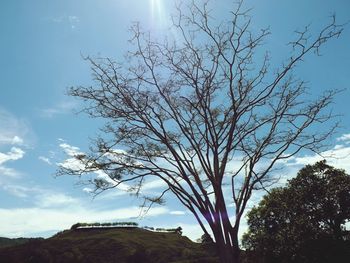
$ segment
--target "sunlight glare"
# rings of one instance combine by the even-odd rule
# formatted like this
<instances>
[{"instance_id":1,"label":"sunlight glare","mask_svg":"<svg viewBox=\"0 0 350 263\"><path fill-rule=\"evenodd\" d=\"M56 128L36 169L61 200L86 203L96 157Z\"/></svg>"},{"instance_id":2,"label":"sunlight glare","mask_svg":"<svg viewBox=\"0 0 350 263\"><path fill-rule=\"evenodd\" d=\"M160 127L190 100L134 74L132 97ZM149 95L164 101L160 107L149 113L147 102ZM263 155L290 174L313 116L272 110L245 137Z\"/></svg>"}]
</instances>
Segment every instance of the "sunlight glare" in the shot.
<instances>
[{"instance_id":1,"label":"sunlight glare","mask_svg":"<svg viewBox=\"0 0 350 263\"><path fill-rule=\"evenodd\" d=\"M162 0L150 0L151 2L151 13L153 22L156 22L158 25L163 26L164 26L164 12L163 7Z\"/></svg>"},{"instance_id":2,"label":"sunlight glare","mask_svg":"<svg viewBox=\"0 0 350 263\"><path fill-rule=\"evenodd\" d=\"M158 14L158 15L161 14L161 0L151 0L151 4L152 12Z\"/></svg>"}]
</instances>

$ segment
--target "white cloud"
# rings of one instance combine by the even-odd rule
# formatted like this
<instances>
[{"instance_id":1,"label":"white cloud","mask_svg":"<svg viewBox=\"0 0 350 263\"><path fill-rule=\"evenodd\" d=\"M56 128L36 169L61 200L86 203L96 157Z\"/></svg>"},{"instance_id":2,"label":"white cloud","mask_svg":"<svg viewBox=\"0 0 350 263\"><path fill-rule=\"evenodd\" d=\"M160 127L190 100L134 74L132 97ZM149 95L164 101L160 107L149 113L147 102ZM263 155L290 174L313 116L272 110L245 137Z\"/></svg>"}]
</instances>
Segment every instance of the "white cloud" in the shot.
<instances>
[{"instance_id":1,"label":"white cloud","mask_svg":"<svg viewBox=\"0 0 350 263\"><path fill-rule=\"evenodd\" d=\"M186 213L186 211L170 211L169 214L174 215L185 215Z\"/></svg>"},{"instance_id":2,"label":"white cloud","mask_svg":"<svg viewBox=\"0 0 350 263\"><path fill-rule=\"evenodd\" d=\"M48 164L48 165L52 165L52 164L49 158L43 156L39 156L38 159Z\"/></svg>"},{"instance_id":3,"label":"white cloud","mask_svg":"<svg viewBox=\"0 0 350 263\"><path fill-rule=\"evenodd\" d=\"M80 22L80 20L77 16L71 15L72 16L68 16L68 20L72 29L75 29Z\"/></svg>"},{"instance_id":4,"label":"white cloud","mask_svg":"<svg viewBox=\"0 0 350 263\"><path fill-rule=\"evenodd\" d=\"M65 159L63 162L57 163L57 165L67 169L76 170L76 171L84 169L85 166L84 165L81 161L76 159L74 156L83 154L83 152L81 152L79 148L68 144L64 142L62 142L59 146L70 158Z\"/></svg>"},{"instance_id":5,"label":"white cloud","mask_svg":"<svg viewBox=\"0 0 350 263\"><path fill-rule=\"evenodd\" d=\"M93 222L125 220L138 217L140 213L140 207L133 207L108 210L98 210L75 206L73 207L55 209L49 208L37 208L39 207L26 208L0 209L0 231L1 235L9 237L29 236L33 236L33 234L41 232L53 231L57 231L69 228L73 224L79 222ZM147 217L153 217L168 213L168 209L160 207L162 208L154 208L148 212Z\"/></svg>"},{"instance_id":6,"label":"white cloud","mask_svg":"<svg viewBox=\"0 0 350 263\"><path fill-rule=\"evenodd\" d=\"M51 19L52 22L57 23L61 23L63 21L64 17L62 16L58 17L55 17Z\"/></svg>"},{"instance_id":7,"label":"white cloud","mask_svg":"<svg viewBox=\"0 0 350 263\"><path fill-rule=\"evenodd\" d=\"M24 186L19 184L7 183L8 184L1 185L3 190L16 197L21 198L27 198L29 197L33 199L37 199L37 195L38 196L45 192L46 191L42 189L37 187L31 186Z\"/></svg>"},{"instance_id":8,"label":"white cloud","mask_svg":"<svg viewBox=\"0 0 350 263\"><path fill-rule=\"evenodd\" d=\"M80 154L83 154L78 147L73 146L66 143L61 143L59 146L63 149L66 154L72 157Z\"/></svg>"},{"instance_id":9,"label":"white cloud","mask_svg":"<svg viewBox=\"0 0 350 263\"><path fill-rule=\"evenodd\" d=\"M5 185L1 185L2 189L3 190L16 197L21 198L26 198L31 194L29 193L35 190L32 188L24 187L20 185L6 184Z\"/></svg>"},{"instance_id":10,"label":"white cloud","mask_svg":"<svg viewBox=\"0 0 350 263\"><path fill-rule=\"evenodd\" d=\"M15 145L19 146L24 144L25 138L28 144L28 137L33 137L31 130L29 126L28 122L23 119L18 118L9 112L0 108L0 146L7 145Z\"/></svg>"},{"instance_id":11,"label":"white cloud","mask_svg":"<svg viewBox=\"0 0 350 263\"><path fill-rule=\"evenodd\" d=\"M52 190L46 189L40 186L25 186L18 184L12 184L11 183L0 185L2 189L12 195L18 198L25 199L35 204L35 206L39 208L58 207L65 207L77 205L80 205L80 200L64 193Z\"/></svg>"},{"instance_id":12,"label":"white cloud","mask_svg":"<svg viewBox=\"0 0 350 263\"><path fill-rule=\"evenodd\" d=\"M288 180L296 176L299 170L306 165L311 165L319 161L326 159L327 163L332 166L339 169L344 169L348 173L350 173L350 146L346 143L345 139L349 137L349 134L345 134L338 138L337 139L338 142L345 142L345 144L337 144L331 149L323 152L319 155L315 154L300 156L294 156L286 160L280 162L282 169L275 172L276 175L281 177L278 183L272 185L272 187L284 186ZM266 193L265 191L255 191L250 199L247 210L250 210L253 205L257 204Z\"/></svg>"},{"instance_id":13,"label":"white cloud","mask_svg":"<svg viewBox=\"0 0 350 263\"><path fill-rule=\"evenodd\" d=\"M16 147L12 147L10 151L6 153L1 153L0 151L0 165L10 160L16 160L20 159L24 156L25 152L21 149Z\"/></svg>"},{"instance_id":14,"label":"white cloud","mask_svg":"<svg viewBox=\"0 0 350 263\"><path fill-rule=\"evenodd\" d=\"M123 193L125 193L130 190L130 186L128 184L124 183L118 183L110 178L106 173L100 170L96 171L93 172L96 174L96 179L102 179L109 183L110 185L114 185L115 187L115 189L120 190L125 192ZM118 195L120 195L119 193Z\"/></svg>"},{"instance_id":15,"label":"white cloud","mask_svg":"<svg viewBox=\"0 0 350 263\"><path fill-rule=\"evenodd\" d=\"M166 184L163 180L159 179L155 179L157 180L150 181L146 183L142 186L143 191L156 189L160 188L165 189L167 185Z\"/></svg>"},{"instance_id":16,"label":"white cloud","mask_svg":"<svg viewBox=\"0 0 350 263\"><path fill-rule=\"evenodd\" d=\"M61 193L51 193L46 191L37 197L37 199L36 203L38 207L43 208L63 207L80 205L79 204L79 199L71 197L71 196Z\"/></svg>"},{"instance_id":17,"label":"white cloud","mask_svg":"<svg viewBox=\"0 0 350 263\"><path fill-rule=\"evenodd\" d=\"M11 144L16 144L20 145L23 144L23 139L22 138L18 136L14 136L11 142Z\"/></svg>"},{"instance_id":18,"label":"white cloud","mask_svg":"<svg viewBox=\"0 0 350 263\"><path fill-rule=\"evenodd\" d=\"M85 166L81 161L76 159L74 156L79 155L84 155L84 153L80 151L80 147L73 146L67 143L63 139L59 139L60 143L59 146L69 157L61 162L57 163L57 165L70 170L77 171L84 170ZM115 186L115 189L103 192L98 195L99 200L106 199L112 199L129 193L130 185L123 183L118 183L110 178L104 171L100 170L90 172L95 176L96 179L101 179L105 181L111 185L109 186ZM83 188L83 192L90 194L94 194L94 189L88 187ZM118 153L123 151L115 150ZM152 187L150 184L149 186L151 189Z\"/></svg>"},{"instance_id":19,"label":"white cloud","mask_svg":"<svg viewBox=\"0 0 350 263\"><path fill-rule=\"evenodd\" d=\"M291 158L289 162L286 163L287 166L300 166L300 168L305 165L309 164L313 164L321 160L326 159L327 163L332 166L336 168L343 169L350 173L350 146L347 144L343 145L337 145L335 146L331 149L327 151L322 152L320 155L312 154L314 155L307 155L299 157L295 157Z\"/></svg>"},{"instance_id":20,"label":"white cloud","mask_svg":"<svg viewBox=\"0 0 350 263\"><path fill-rule=\"evenodd\" d=\"M312 155L296 156L290 158L280 163L285 166L282 171L278 171L282 176L278 183L271 187L284 186L288 179L295 177L300 169L307 165L311 165L319 161L326 159L327 163L328 164L336 168L343 169L348 173L350 173L350 148L349 144L350 140L350 134L345 134L338 138L337 139L338 142L342 142L344 144L337 144L331 149L323 152L319 155L313 154ZM241 237L243 233L247 231L248 227L245 216L250 210L253 206L258 204L258 203L267 192L261 191L255 191L250 199L246 210L242 218L239 231L239 236Z\"/></svg>"},{"instance_id":21,"label":"white cloud","mask_svg":"<svg viewBox=\"0 0 350 263\"><path fill-rule=\"evenodd\" d=\"M12 114L0 108L0 176L13 177L17 177L21 174L16 170L3 165L10 161L15 161L23 158L25 152L22 148L27 148L30 143L33 139L33 133L32 133L28 123L24 120L16 117Z\"/></svg>"},{"instance_id":22,"label":"white cloud","mask_svg":"<svg viewBox=\"0 0 350 263\"><path fill-rule=\"evenodd\" d=\"M22 145L24 142L22 138L16 135L10 134L0 134L0 144L5 144L18 145Z\"/></svg>"},{"instance_id":23,"label":"white cloud","mask_svg":"<svg viewBox=\"0 0 350 263\"><path fill-rule=\"evenodd\" d=\"M43 20L51 22L57 24L70 24L68 25L72 28L70 29L75 29L78 25L80 22L80 18L75 15L60 15L62 16L51 17L47 17L43 18Z\"/></svg>"},{"instance_id":24,"label":"white cloud","mask_svg":"<svg viewBox=\"0 0 350 263\"><path fill-rule=\"evenodd\" d=\"M346 141L346 143L350 143L350 133L348 134L343 134L341 137L337 138L337 141Z\"/></svg>"},{"instance_id":25,"label":"white cloud","mask_svg":"<svg viewBox=\"0 0 350 263\"><path fill-rule=\"evenodd\" d=\"M19 177L21 173L16 170L15 169L2 166L0 166L0 176L3 175L8 177L17 178Z\"/></svg>"},{"instance_id":26,"label":"white cloud","mask_svg":"<svg viewBox=\"0 0 350 263\"><path fill-rule=\"evenodd\" d=\"M89 187L86 187L82 189L82 191L88 193L89 194L93 193L93 189Z\"/></svg>"},{"instance_id":27,"label":"white cloud","mask_svg":"<svg viewBox=\"0 0 350 263\"><path fill-rule=\"evenodd\" d=\"M19 172L12 168L7 168L9 167L4 166L4 162L5 163L9 161L15 161L20 159L23 158L23 157L25 153L22 149L16 147L12 147L9 152L5 153L0 152L0 176L4 175L5 176L14 178L19 176L20 174Z\"/></svg>"},{"instance_id":28,"label":"white cloud","mask_svg":"<svg viewBox=\"0 0 350 263\"><path fill-rule=\"evenodd\" d=\"M0 164L4 163L4 162L12 160L13 161L23 158L23 157L25 153L22 149L16 147L12 147L10 151L6 153L1 153L0 151Z\"/></svg>"},{"instance_id":29,"label":"white cloud","mask_svg":"<svg viewBox=\"0 0 350 263\"><path fill-rule=\"evenodd\" d=\"M6 169L6 167L4 167L1 165L8 161L12 161L17 160L23 158L23 157L25 153L22 149L14 147L12 147L10 151L6 153L4 153L0 152L0 167L4 168L3 171L5 171L9 172L11 170Z\"/></svg>"},{"instance_id":30,"label":"white cloud","mask_svg":"<svg viewBox=\"0 0 350 263\"><path fill-rule=\"evenodd\" d=\"M52 118L56 116L57 115L66 114L71 112L78 107L78 102L74 101L64 101L52 107L40 110L40 116L44 118Z\"/></svg>"},{"instance_id":31,"label":"white cloud","mask_svg":"<svg viewBox=\"0 0 350 263\"><path fill-rule=\"evenodd\" d=\"M57 163L57 165L62 166L64 168L76 171L84 169L85 166L78 160L77 160L74 158L69 158L65 160L61 163Z\"/></svg>"},{"instance_id":32,"label":"white cloud","mask_svg":"<svg viewBox=\"0 0 350 263\"><path fill-rule=\"evenodd\" d=\"M116 188L117 189L112 189L105 191L101 193L97 196L96 197L97 200L112 200L119 197L124 196L128 194L127 190L120 189L120 190ZM90 193L94 193L93 192L93 191L90 187L91 191ZM83 191L89 193L85 190L83 188ZM128 188L129 190L129 187Z\"/></svg>"},{"instance_id":33,"label":"white cloud","mask_svg":"<svg viewBox=\"0 0 350 263\"><path fill-rule=\"evenodd\" d=\"M203 231L199 225L200 224L192 224L180 223L176 225L179 226L181 226L183 230L183 234L188 237L193 241L195 241L200 238L203 234ZM208 227L207 229L209 229Z\"/></svg>"},{"instance_id":34,"label":"white cloud","mask_svg":"<svg viewBox=\"0 0 350 263\"><path fill-rule=\"evenodd\" d=\"M344 145L335 145L334 148L334 150L338 150L339 149L344 148Z\"/></svg>"}]
</instances>

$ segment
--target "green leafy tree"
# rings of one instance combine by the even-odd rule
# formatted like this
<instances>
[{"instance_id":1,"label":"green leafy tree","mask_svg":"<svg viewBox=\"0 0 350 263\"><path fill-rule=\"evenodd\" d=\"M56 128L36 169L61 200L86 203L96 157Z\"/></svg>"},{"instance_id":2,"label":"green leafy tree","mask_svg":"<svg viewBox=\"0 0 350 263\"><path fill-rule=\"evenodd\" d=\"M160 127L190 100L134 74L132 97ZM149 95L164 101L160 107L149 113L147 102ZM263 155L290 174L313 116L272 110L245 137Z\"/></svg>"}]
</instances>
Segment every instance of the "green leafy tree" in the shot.
<instances>
[{"instance_id":1,"label":"green leafy tree","mask_svg":"<svg viewBox=\"0 0 350 263\"><path fill-rule=\"evenodd\" d=\"M258 206L253 208L248 214L249 232L244 235L243 240L244 247L259 256L267 262L343 262L335 260L335 255L345 258L345 249L348 244L349 234L344 225L350 220L350 176L342 170L328 166L324 160L313 165L308 165L299 171L297 177L289 181L286 187L273 189L269 194L265 196Z\"/></svg>"},{"instance_id":2,"label":"green leafy tree","mask_svg":"<svg viewBox=\"0 0 350 263\"><path fill-rule=\"evenodd\" d=\"M181 230L183 230L181 226L180 226L175 229L175 233L180 234L178 235L182 235L183 231Z\"/></svg>"},{"instance_id":3,"label":"green leafy tree","mask_svg":"<svg viewBox=\"0 0 350 263\"><path fill-rule=\"evenodd\" d=\"M332 115L327 109L337 91L329 90L317 98L306 98L307 90L305 82L295 77L294 68L302 62L308 54L317 54L325 43L341 34L343 27L338 25L334 18L319 33L311 34L308 27L298 32L290 43L290 52L279 67L272 63L268 52L262 47L270 33L269 29L256 30L241 0L226 13L231 17L224 21L218 21L210 11L208 1L189 1L188 6L179 6L173 20L172 31L177 39L171 37L159 40L153 39L150 33L143 31L137 23L131 29L133 35L125 61L115 61L111 58L101 59L86 58L92 66L94 85L85 87L81 86L71 88L68 93L87 102L85 110L91 117L104 119L107 125L101 130L106 133L94 140L90 153L71 155L80 165L62 164L58 174L82 175L98 171L107 176L90 181L95 185L97 193L124 184L131 186L129 190L147 201L147 206L153 203L161 203L166 193L171 193L192 213L205 234L212 234L222 263L239 262L239 248L238 235L241 219L252 192L272 183L271 172L280 159L286 159L305 149L319 152L333 129ZM153 179L162 180L165 186L158 196L146 196L141 189L144 183ZM327 130L318 129L319 125L328 122Z\"/></svg>"},{"instance_id":4,"label":"green leafy tree","mask_svg":"<svg viewBox=\"0 0 350 263\"><path fill-rule=\"evenodd\" d=\"M210 244L214 244L214 243L210 235L204 234L199 238L198 242L205 245Z\"/></svg>"}]
</instances>

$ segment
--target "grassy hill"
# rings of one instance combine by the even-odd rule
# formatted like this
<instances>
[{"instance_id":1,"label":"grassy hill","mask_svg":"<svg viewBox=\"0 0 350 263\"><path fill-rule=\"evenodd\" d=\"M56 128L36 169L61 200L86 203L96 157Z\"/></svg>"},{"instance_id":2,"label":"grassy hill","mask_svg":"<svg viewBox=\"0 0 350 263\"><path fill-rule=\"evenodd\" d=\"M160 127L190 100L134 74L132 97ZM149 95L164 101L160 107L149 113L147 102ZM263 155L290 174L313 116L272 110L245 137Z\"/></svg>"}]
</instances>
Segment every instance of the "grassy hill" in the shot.
<instances>
[{"instance_id":1,"label":"grassy hill","mask_svg":"<svg viewBox=\"0 0 350 263\"><path fill-rule=\"evenodd\" d=\"M105 263L113 262L122 263L134 263L138 262L149 263L162 263L166 262L181 263L211 263L218 262L217 259L211 256L208 251L199 244L193 242L186 237L180 235L175 233L168 233L152 232L144 229L136 228L81 228L83 229L67 230L47 239L36 239L30 240L26 243L14 246L0 248L0 257L2 263L32 262L39 263L43 262L62 263L78 262Z\"/></svg>"},{"instance_id":2,"label":"grassy hill","mask_svg":"<svg viewBox=\"0 0 350 263\"><path fill-rule=\"evenodd\" d=\"M0 248L14 246L27 243L28 242L34 240L36 240L36 238L18 238L12 239L8 238L0 237Z\"/></svg>"}]
</instances>

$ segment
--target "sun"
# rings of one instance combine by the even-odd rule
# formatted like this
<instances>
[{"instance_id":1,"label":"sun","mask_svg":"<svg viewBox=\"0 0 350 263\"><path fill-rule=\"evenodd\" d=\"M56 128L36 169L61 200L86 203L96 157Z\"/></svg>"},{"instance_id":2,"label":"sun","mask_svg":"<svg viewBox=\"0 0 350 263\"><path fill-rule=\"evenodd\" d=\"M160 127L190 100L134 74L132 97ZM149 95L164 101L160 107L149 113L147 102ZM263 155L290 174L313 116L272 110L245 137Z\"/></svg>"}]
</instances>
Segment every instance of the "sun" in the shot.
<instances>
[{"instance_id":1,"label":"sun","mask_svg":"<svg viewBox=\"0 0 350 263\"><path fill-rule=\"evenodd\" d=\"M161 10L161 0L151 0L151 7L153 11L160 12Z\"/></svg>"},{"instance_id":2,"label":"sun","mask_svg":"<svg viewBox=\"0 0 350 263\"><path fill-rule=\"evenodd\" d=\"M153 19L160 20L162 19L164 14L163 9L162 1L160 0L150 0L152 16Z\"/></svg>"},{"instance_id":3,"label":"sun","mask_svg":"<svg viewBox=\"0 0 350 263\"><path fill-rule=\"evenodd\" d=\"M150 16L150 20L151 30L155 33L163 35L164 34L168 36L170 36L176 39L178 38L176 32L173 27L172 29L171 9L171 5L169 1L157 0L149 0Z\"/></svg>"}]
</instances>

